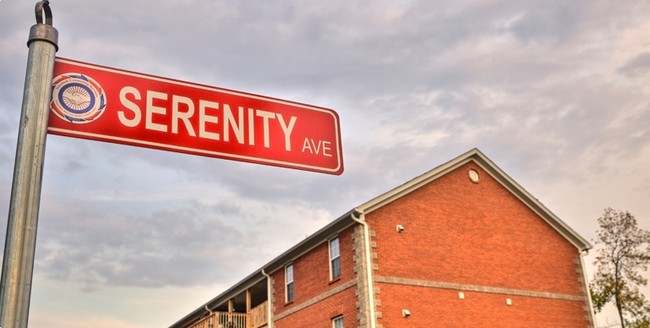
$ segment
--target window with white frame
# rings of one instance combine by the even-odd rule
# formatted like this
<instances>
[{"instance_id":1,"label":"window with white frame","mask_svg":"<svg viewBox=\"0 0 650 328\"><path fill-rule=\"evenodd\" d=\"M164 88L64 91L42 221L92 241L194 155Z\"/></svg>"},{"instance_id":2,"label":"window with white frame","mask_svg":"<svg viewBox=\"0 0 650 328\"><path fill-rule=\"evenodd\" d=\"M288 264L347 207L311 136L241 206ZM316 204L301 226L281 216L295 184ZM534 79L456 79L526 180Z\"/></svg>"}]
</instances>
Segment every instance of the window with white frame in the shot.
<instances>
[{"instance_id":1,"label":"window with white frame","mask_svg":"<svg viewBox=\"0 0 650 328\"><path fill-rule=\"evenodd\" d=\"M334 238L329 240L329 250L330 272L330 280L333 280L339 278L341 274L340 252L339 241L339 237Z\"/></svg>"},{"instance_id":2,"label":"window with white frame","mask_svg":"<svg viewBox=\"0 0 650 328\"><path fill-rule=\"evenodd\" d=\"M293 302L294 298L294 281L293 268L293 264L288 264L290 265L285 266L285 301L286 303Z\"/></svg>"},{"instance_id":3,"label":"window with white frame","mask_svg":"<svg viewBox=\"0 0 650 328\"><path fill-rule=\"evenodd\" d=\"M343 322L343 316L339 316L332 319L332 328L342 328L344 327Z\"/></svg>"}]
</instances>

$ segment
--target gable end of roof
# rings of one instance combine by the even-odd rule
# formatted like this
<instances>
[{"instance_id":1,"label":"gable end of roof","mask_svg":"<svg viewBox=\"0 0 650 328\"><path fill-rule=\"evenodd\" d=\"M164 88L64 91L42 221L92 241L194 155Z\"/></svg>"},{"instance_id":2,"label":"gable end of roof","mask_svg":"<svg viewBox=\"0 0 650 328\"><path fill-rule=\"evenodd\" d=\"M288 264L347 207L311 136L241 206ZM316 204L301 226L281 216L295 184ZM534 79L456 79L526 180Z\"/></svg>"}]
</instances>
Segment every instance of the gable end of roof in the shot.
<instances>
[{"instance_id":1,"label":"gable end of roof","mask_svg":"<svg viewBox=\"0 0 650 328\"><path fill-rule=\"evenodd\" d=\"M591 244L577 233L510 177L478 149L475 148L421 175L387 192L364 203L355 209L361 212L369 213L402 197L462 166L469 162L474 162L479 166L498 182L551 226L559 233L581 251L586 251L592 248Z\"/></svg>"}]
</instances>

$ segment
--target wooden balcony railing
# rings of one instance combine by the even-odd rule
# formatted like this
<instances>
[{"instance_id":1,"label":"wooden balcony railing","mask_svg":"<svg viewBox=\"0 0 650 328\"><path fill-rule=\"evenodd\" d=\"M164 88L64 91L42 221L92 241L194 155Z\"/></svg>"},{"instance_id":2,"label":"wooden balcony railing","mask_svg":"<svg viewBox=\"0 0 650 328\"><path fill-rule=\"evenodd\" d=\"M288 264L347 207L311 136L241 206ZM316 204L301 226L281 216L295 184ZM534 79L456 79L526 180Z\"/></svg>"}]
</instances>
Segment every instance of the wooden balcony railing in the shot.
<instances>
[{"instance_id":1,"label":"wooden balcony railing","mask_svg":"<svg viewBox=\"0 0 650 328\"><path fill-rule=\"evenodd\" d=\"M259 305L254 308L250 310L249 315L250 323L250 327L246 328L257 328L265 326L267 323L267 306L268 302L266 301Z\"/></svg>"},{"instance_id":2,"label":"wooden balcony railing","mask_svg":"<svg viewBox=\"0 0 650 328\"><path fill-rule=\"evenodd\" d=\"M267 323L267 302L263 302L248 313L230 312L232 313L224 312L214 312L201 320L190 326L187 328L259 328L265 326Z\"/></svg>"},{"instance_id":3,"label":"wooden balcony railing","mask_svg":"<svg viewBox=\"0 0 650 328\"><path fill-rule=\"evenodd\" d=\"M213 313L190 327L191 328L249 328L246 326L247 318L247 313L238 313L234 312L230 313L226 312L213 312Z\"/></svg>"}]
</instances>

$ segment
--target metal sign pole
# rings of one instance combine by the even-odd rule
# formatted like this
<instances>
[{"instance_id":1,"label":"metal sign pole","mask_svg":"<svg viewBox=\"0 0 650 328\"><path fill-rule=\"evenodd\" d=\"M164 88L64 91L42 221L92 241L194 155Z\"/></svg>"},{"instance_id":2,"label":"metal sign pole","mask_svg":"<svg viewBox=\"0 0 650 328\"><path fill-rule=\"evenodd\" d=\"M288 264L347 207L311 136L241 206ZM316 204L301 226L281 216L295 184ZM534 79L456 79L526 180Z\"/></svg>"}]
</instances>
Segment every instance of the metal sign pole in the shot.
<instances>
[{"instance_id":1,"label":"metal sign pole","mask_svg":"<svg viewBox=\"0 0 650 328\"><path fill-rule=\"evenodd\" d=\"M37 24L31 26L28 44L29 50L16 155L2 270L2 278L0 286L0 328L26 328L28 321L37 227L49 108L55 54L57 50L58 32L52 25L52 15L48 0L37 2L35 10ZM43 24L43 13L46 18Z\"/></svg>"}]
</instances>

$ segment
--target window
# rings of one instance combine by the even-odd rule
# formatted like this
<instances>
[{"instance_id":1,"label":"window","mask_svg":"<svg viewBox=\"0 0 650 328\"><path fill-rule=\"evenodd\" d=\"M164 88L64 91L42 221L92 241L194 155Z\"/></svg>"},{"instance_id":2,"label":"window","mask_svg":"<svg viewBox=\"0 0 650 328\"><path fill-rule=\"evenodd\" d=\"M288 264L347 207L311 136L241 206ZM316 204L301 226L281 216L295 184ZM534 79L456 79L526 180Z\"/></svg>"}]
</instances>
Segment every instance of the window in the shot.
<instances>
[{"instance_id":1,"label":"window","mask_svg":"<svg viewBox=\"0 0 650 328\"><path fill-rule=\"evenodd\" d=\"M341 274L340 251L339 245L339 241L338 237L329 240L329 248L330 270L330 280L338 279Z\"/></svg>"},{"instance_id":2,"label":"window","mask_svg":"<svg viewBox=\"0 0 650 328\"><path fill-rule=\"evenodd\" d=\"M332 319L332 327L335 328L342 328L344 327L343 322L343 318L344 317L340 316Z\"/></svg>"},{"instance_id":3,"label":"window","mask_svg":"<svg viewBox=\"0 0 650 328\"><path fill-rule=\"evenodd\" d=\"M293 268L293 264L290 264L285 267L285 299L286 303L293 302L294 298L294 285Z\"/></svg>"}]
</instances>

